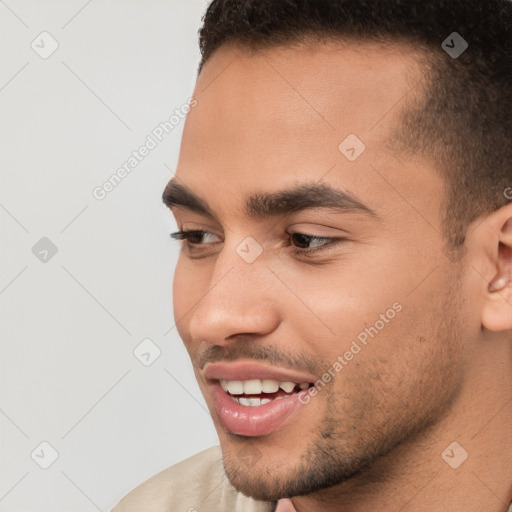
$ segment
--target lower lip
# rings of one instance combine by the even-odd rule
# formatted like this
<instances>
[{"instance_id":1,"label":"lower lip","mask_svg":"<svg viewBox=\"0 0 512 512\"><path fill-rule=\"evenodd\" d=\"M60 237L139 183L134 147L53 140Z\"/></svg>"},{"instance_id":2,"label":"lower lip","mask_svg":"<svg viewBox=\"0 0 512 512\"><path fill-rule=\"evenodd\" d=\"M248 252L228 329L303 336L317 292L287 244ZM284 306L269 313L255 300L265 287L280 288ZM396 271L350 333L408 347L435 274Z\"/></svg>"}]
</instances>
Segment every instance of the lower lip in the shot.
<instances>
[{"instance_id":1,"label":"lower lip","mask_svg":"<svg viewBox=\"0 0 512 512\"><path fill-rule=\"evenodd\" d=\"M300 392L281 399L275 399L265 405L257 406L245 406L235 402L221 387L219 383L213 385L213 391L216 410L221 423L230 433L246 436L262 436L270 434L280 428L289 417L303 405L299 399Z\"/></svg>"}]
</instances>

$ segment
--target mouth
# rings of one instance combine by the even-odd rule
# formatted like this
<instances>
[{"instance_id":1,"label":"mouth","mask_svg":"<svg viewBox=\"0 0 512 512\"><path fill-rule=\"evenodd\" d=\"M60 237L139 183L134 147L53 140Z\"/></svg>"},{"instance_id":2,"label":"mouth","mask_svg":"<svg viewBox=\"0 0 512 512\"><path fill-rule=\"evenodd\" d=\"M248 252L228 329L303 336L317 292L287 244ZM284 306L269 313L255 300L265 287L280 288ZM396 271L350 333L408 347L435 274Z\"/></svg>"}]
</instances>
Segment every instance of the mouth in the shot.
<instances>
[{"instance_id":1,"label":"mouth","mask_svg":"<svg viewBox=\"0 0 512 512\"><path fill-rule=\"evenodd\" d=\"M276 431L291 419L303 404L300 399L314 383L314 379L309 376L298 375L292 376L290 372L248 363L222 364L209 365L205 371L210 390L213 396L217 416L224 429L233 434L252 437L268 435Z\"/></svg>"},{"instance_id":2,"label":"mouth","mask_svg":"<svg viewBox=\"0 0 512 512\"><path fill-rule=\"evenodd\" d=\"M230 396L232 400L244 406L253 407L257 407L268 404L275 400L283 399L288 397L303 390L307 390L313 384L307 382L298 384L289 381L281 382L270 379L253 379L245 381L220 380L221 388Z\"/></svg>"}]
</instances>

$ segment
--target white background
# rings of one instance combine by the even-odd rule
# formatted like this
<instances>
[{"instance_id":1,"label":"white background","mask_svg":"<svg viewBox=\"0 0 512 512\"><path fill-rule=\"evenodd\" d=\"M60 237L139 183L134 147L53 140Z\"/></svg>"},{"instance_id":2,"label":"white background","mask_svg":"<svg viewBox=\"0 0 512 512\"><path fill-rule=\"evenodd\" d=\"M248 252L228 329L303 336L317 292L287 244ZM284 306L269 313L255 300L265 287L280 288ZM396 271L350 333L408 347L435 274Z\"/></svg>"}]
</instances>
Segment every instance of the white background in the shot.
<instances>
[{"instance_id":1,"label":"white background","mask_svg":"<svg viewBox=\"0 0 512 512\"><path fill-rule=\"evenodd\" d=\"M91 195L144 143L148 135L191 97L199 61L197 34L206 5L205 0L0 0L0 46L2 57L0 81L1 165L0 200L1 251L0 291L1 311L0 510L6 512L89 512L110 510L124 494L156 472L218 442L217 438L192 372L190 362L175 327L172 310L172 279L179 246L167 236L177 227L161 201L162 190L176 168L183 121L100 202ZM133 354L134 349L147 337L161 350L161 355L147 368ZM59 249L53 257L33 255L32 248L45 236ZM34 40L42 52L51 50L52 40L40 35L45 30L60 45L53 54L44 59L30 47ZM39 466L51 459L51 449L38 446L46 440L60 455L47 470Z\"/></svg>"}]
</instances>

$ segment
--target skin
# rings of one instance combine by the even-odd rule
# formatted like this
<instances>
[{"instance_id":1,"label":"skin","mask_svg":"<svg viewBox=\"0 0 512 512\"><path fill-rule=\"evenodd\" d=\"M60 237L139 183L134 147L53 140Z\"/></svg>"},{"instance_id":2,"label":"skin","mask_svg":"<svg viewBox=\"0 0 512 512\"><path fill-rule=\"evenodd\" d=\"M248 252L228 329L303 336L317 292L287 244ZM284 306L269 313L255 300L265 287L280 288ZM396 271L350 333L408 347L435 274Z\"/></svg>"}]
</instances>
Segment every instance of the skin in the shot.
<instances>
[{"instance_id":1,"label":"skin","mask_svg":"<svg viewBox=\"0 0 512 512\"><path fill-rule=\"evenodd\" d=\"M505 512L512 499L512 434L512 333L512 204L476 220L468 229L465 257L457 261L447 258L442 230L444 179L429 160L395 152L388 143L409 103L419 98L420 63L411 50L398 44L385 48L367 43L310 43L301 47L243 51L231 44L223 45L205 65L196 85L197 106L187 115L176 178L209 204L215 219L178 206L171 209L180 229L205 229L214 234L191 247L184 241L173 280L174 315L220 439L226 472L232 484L243 493L261 500L289 498L296 511L390 512L429 511ZM219 422L202 372L211 352L227 356L290 368L290 360L314 370L318 379L347 349L360 332L372 325L396 302L403 308L291 421L269 435L245 438L228 433ZM349 191L375 212L376 216L318 210L254 220L243 213L245 197L256 192L273 192L311 180ZM345 242L305 258L292 253L287 232L346 238ZM337 148L352 132L365 142L366 151L352 163ZM458 469L451 468L440 455L455 440L470 454ZM235 250L248 235L257 240L264 252L248 265ZM489 291L489 284L501 278L506 284L497 291Z\"/></svg>"}]
</instances>

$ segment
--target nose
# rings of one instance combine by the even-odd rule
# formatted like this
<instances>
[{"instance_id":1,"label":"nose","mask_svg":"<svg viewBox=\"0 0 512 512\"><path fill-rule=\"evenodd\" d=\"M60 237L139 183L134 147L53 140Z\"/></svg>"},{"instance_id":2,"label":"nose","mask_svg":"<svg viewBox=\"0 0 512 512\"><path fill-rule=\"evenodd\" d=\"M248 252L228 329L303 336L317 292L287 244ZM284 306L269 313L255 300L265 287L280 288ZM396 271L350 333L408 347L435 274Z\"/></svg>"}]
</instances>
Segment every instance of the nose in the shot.
<instances>
[{"instance_id":1,"label":"nose","mask_svg":"<svg viewBox=\"0 0 512 512\"><path fill-rule=\"evenodd\" d=\"M189 335L192 342L204 342L217 345L226 345L233 342L240 334L267 335L279 326L279 314L277 304L275 283L272 283L273 276L265 263L264 253L254 262L248 263L241 258L235 249L226 247L217 255L214 268L210 275L210 279L204 285L202 297L193 309L189 318Z\"/></svg>"}]
</instances>

